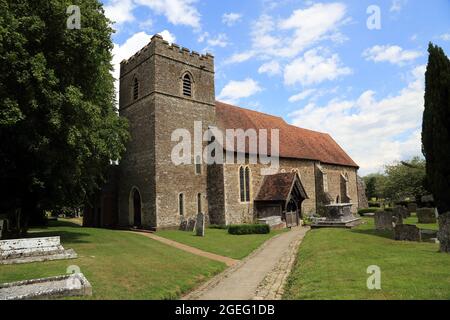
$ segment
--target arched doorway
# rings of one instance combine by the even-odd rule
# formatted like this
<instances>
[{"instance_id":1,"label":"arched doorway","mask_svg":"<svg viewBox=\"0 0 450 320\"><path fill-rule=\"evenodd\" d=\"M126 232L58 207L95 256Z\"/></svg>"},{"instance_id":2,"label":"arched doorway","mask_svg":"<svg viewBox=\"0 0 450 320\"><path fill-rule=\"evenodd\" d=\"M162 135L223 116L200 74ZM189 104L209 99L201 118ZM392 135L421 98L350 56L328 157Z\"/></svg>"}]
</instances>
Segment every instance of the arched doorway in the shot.
<instances>
[{"instance_id":1,"label":"arched doorway","mask_svg":"<svg viewBox=\"0 0 450 320\"><path fill-rule=\"evenodd\" d=\"M133 226L137 227L141 227L142 223L141 214L141 197L139 192L135 187L132 192L133 193L132 197L133 205L133 218L134 216L133 222Z\"/></svg>"}]
</instances>

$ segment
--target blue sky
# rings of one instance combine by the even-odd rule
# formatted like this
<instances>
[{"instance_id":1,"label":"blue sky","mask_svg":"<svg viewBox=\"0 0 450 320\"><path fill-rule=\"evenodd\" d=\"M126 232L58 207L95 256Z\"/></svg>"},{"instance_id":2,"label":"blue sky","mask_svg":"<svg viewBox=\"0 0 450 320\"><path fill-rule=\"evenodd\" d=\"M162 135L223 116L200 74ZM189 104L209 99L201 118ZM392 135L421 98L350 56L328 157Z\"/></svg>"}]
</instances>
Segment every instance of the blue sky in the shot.
<instances>
[{"instance_id":1,"label":"blue sky","mask_svg":"<svg viewBox=\"0 0 450 320\"><path fill-rule=\"evenodd\" d=\"M423 76L427 59L427 48L429 40L441 46L450 55L450 0L420 1L416 0L352 1L249 0L208 1L201 0L104 0L107 17L114 21L115 65L130 56L149 42L151 35L159 32L167 40L200 52L210 52L215 56L216 72L216 99L283 117L287 122L309 129L330 133L333 137L361 167L361 175L379 171L384 164L420 155L420 131L423 108ZM369 29L367 23L369 18L380 19L381 29ZM371 5L381 10L379 16L367 11Z\"/></svg>"}]
</instances>

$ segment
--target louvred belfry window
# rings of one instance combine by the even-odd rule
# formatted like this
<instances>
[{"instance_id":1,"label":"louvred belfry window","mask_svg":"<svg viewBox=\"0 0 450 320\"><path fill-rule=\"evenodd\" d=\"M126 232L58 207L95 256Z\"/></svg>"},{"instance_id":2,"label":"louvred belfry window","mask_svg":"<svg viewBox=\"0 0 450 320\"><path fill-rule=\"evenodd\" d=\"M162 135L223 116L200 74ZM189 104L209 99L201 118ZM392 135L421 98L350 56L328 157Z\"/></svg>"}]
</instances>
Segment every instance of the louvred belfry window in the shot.
<instances>
[{"instance_id":1,"label":"louvred belfry window","mask_svg":"<svg viewBox=\"0 0 450 320\"><path fill-rule=\"evenodd\" d=\"M185 74L183 77L183 95L185 96L192 97L192 80L189 74Z\"/></svg>"}]
</instances>

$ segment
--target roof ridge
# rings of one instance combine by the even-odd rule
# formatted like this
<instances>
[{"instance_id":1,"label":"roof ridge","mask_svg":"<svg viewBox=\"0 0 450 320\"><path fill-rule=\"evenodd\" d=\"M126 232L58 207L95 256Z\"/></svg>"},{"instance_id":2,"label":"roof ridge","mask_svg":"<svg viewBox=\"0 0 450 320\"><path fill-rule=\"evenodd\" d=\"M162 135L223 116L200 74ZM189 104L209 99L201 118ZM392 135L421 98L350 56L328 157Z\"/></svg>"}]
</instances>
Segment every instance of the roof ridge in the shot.
<instances>
[{"instance_id":1,"label":"roof ridge","mask_svg":"<svg viewBox=\"0 0 450 320\"><path fill-rule=\"evenodd\" d=\"M274 115L267 113L250 109L239 106L234 105L220 101L216 100L216 103L219 103L225 105L243 110L260 114L270 117L280 119L287 124L288 124L283 117Z\"/></svg>"}]
</instances>

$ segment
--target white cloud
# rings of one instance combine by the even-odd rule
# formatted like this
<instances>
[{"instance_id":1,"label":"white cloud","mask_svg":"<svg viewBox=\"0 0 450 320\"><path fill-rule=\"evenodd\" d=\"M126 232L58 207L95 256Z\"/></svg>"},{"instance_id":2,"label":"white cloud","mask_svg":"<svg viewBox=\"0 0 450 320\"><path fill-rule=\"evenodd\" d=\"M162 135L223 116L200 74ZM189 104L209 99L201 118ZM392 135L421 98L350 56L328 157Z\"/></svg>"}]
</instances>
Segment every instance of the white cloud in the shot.
<instances>
[{"instance_id":1,"label":"white cloud","mask_svg":"<svg viewBox=\"0 0 450 320\"><path fill-rule=\"evenodd\" d=\"M207 40L208 45L211 46L216 46L224 48L225 47L228 45L228 37L225 35L227 34L220 33L222 34L218 34L216 37L212 37Z\"/></svg>"},{"instance_id":2,"label":"white cloud","mask_svg":"<svg viewBox=\"0 0 450 320\"><path fill-rule=\"evenodd\" d=\"M175 25L183 25L190 26L196 29L200 29L200 20L201 16L200 14L194 5L198 0L135 0L137 4L149 7L152 10L157 14L163 15L167 18L169 22Z\"/></svg>"},{"instance_id":3,"label":"white cloud","mask_svg":"<svg viewBox=\"0 0 450 320\"><path fill-rule=\"evenodd\" d=\"M240 99L249 97L263 90L256 81L250 78L248 78L242 81L231 81L222 89L220 95L219 93L218 99L229 103L237 103Z\"/></svg>"},{"instance_id":4,"label":"white cloud","mask_svg":"<svg viewBox=\"0 0 450 320\"><path fill-rule=\"evenodd\" d=\"M366 60L370 60L376 62L390 62L391 64L402 65L406 62L414 60L423 55L420 51L408 50L403 50L400 46L392 45L378 45L367 49L363 52L363 56Z\"/></svg>"},{"instance_id":5,"label":"white cloud","mask_svg":"<svg viewBox=\"0 0 450 320\"><path fill-rule=\"evenodd\" d=\"M319 54L319 49L313 49L308 51L301 57L296 59L286 66L284 72L284 82L288 85L293 85L299 83L304 86L320 83L327 80L333 80L346 75L351 74L352 70L348 67L342 66L338 55L334 54L328 57Z\"/></svg>"},{"instance_id":6,"label":"white cloud","mask_svg":"<svg viewBox=\"0 0 450 320\"><path fill-rule=\"evenodd\" d=\"M253 24L251 33L252 49L244 52L254 52L262 56L267 56L273 58L293 58L300 53L321 41L328 40L335 42L342 42L347 38L340 33L339 28L347 22L346 15L346 5L336 2L325 4L320 3L314 4L308 3L308 8L295 10L288 18L276 21L274 18L266 13L261 15ZM235 59L230 59L231 61L242 62L241 60Z\"/></svg>"},{"instance_id":7,"label":"white cloud","mask_svg":"<svg viewBox=\"0 0 450 320\"><path fill-rule=\"evenodd\" d=\"M317 91L316 89L310 89L303 91L298 94L294 95L289 98L289 102L293 103L296 102L301 101L309 97Z\"/></svg>"},{"instance_id":8,"label":"white cloud","mask_svg":"<svg viewBox=\"0 0 450 320\"><path fill-rule=\"evenodd\" d=\"M444 41L450 41L450 33L445 33L447 34L442 34L439 38Z\"/></svg>"},{"instance_id":9,"label":"white cloud","mask_svg":"<svg viewBox=\"0 0 450 320\"><path fill-rule=\"evenodd\" d=\"M105 14L109 19L117 24L123 24L121 23L131 22L135 20L135 18L132 12L135 6L132 0L111 0L108 5L104 6Z\"/></svg>"},{"instance_id":10,"label":"white cloud","mask_svg":"<svg viewBox=\"0 0 450 320\"><path fill-rule=\"evenodd\" d=\"M247 51L239 53L233 55L225 61L225 64L229 64L240 63L244 62L254 57L255 56L255 52L251 51Z\"/></svg>"},{"instance_id":11,"label":"white cloud","mask_svg":"<svg viewBox=\"0 0 450 320\"><path fill-rule=\"evenodd\" d=\"M357 100L331 100L326 106L317 106L312 103L303 108L291 114L293 123L302 127L329 133L349 154L361 167L361 174L366 174L378 171L384 164L394 161L408 158L421 153L420 133L424 102L424 79L425 65L413 69L411 73L412 81L395 95L377 99L374 91L369 90L361 94Z\"/></svg>"},{"instance_id":12,"label":"white cloud","mask_svg":"<svg viewBox=\"0 0 450 320\"><path fill-rule=\"evenodd\" d=\"M238 22L242 19L242 14L236 13L224 13L222 17L222 23L226 24L228 26L232 26Z\"/></svg>"},{"instance_id":13,"label":"white cloud","mask_svg":"<svg viewBox=\"0 0 450 320\"><path fill-rule=\"evenodd\" d=\"M120 62L125 59L129 58L141 49L151 41L152 36L144 32L140 32L133 35L125 41L122 45L114 44L113 52L113 61L112 61L114 69L113 74L114 78L116 79L115 84L117 100L118 101L119 80L120 74Z\"/></svg>"},{"instance_id":14,"label":"white cloud","mask_svg":"<svg viewBox=\"0 0 450 320\"><path fill-rule=\"evenodd\" d=\"M262 66L258 69L258 73L263 74L263 73L267 73L269 75L276 75L281 73L281 68L280 63L274 60L261 65Z\"/></svg>"},{"instance_id":15,"label":"white cloud","mask_svg":"<svg viewBox=\"0 0 450 320\"><path fill-rule=\"evenodd\" d=\"M405 5L407 4L408 0L393 0L390 8L390 12L400 12Z\"/></svg>"},{"instance_id":16,"label":"white cloud","mask_svg":"<svg viewBox=\"0 0 450 320\"><path fill-rule=\"evenodd\" d=\"M162 36L164 40L168 41L170 43L175 43L176 41L176 36L169 31L167 30L162 30L164 31L157 33Z\"/></svg>"}]
</instances>

